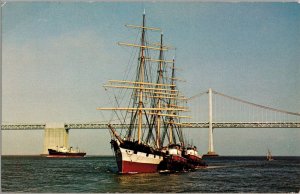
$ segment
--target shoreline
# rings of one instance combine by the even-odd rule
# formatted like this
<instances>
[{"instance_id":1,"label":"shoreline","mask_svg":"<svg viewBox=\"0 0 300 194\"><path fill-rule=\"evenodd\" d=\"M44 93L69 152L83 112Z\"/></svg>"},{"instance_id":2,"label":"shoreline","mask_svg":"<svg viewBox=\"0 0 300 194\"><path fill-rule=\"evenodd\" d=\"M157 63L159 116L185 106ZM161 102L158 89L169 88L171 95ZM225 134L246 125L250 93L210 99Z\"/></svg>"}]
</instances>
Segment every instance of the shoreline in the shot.
<instances>
[{"instance_id":1,"label":"shoreline","mask_svg":"<svg viewBox=\"0 0 300 194\"><path fill-rule=\"evenodd\" d=\"M219 155L221 156L213 157L205 157L205 159L222 158L240 158L257 157L267 157L264 155ZM31 154L33 155L1 155L1 157L44 157L47 155L41 154L35 154L37 155ZM87 155L84 157L115 157L112 155ZM296 157L294 158L300 157L300 156L296 156L292 155L293 156L285 155L287 156L280 155L276 155L272 157L274 157L278 158L287 157Z\"/></svg>"}]
</instances>

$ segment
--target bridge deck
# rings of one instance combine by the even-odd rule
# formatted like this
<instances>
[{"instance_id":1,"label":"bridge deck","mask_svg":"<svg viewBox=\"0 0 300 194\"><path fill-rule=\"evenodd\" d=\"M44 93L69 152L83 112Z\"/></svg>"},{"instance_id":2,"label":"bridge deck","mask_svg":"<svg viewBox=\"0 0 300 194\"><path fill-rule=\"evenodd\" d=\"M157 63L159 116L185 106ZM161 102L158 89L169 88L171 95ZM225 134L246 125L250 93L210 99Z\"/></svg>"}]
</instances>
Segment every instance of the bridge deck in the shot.
<instances>
[{"instance_id":1,"label":"bridge deck","mask_svg":"<svg viewBox=\"0 0 300 194\"><path fill-rule=\"evenodd\" d=\"M300 123L296 122L279 122L281 123L273 122L216 122L218 123L213 123L213 128L300 128ZM45 128L47 124L8 124L6 125L1 125L1 129L4 130L40 130ZM108 129L107 124L99 123L67 123L69 124L65 124L65 128L68 129ZM190 122L192 123L187 123L182 127L185 128L208 128L210 123L206 122ZM130 124L112 124L114 127L119 129L122 128L128 128Z\"/></svg>"}]
</instances>

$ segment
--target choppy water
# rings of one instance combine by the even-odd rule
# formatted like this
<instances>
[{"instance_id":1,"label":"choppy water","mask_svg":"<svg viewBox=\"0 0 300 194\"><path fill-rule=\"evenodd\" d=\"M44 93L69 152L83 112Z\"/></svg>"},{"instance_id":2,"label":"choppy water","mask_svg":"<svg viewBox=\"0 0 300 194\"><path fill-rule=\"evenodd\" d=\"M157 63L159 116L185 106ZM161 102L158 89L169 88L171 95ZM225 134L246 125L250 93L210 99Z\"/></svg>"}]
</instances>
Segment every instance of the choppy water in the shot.
<instances>
[{"instance_id":1,"label":"choppy water","mask_svg":"<svg viewBox=\"0 0 300 194\"><path fill-rule=\"evenodd\" d=\"M22 157L2 156L1 167L1 186L3 192L48 192L52 193L67 192L101 193L106 192L133 192L137 193L146 192L273 192L300 192L300 157L278 157L273 161L267 162L264 157L221 157L214 159L207 160L209 167L205 169L198 170L194 172L182 173L165 175L159 174L149 174L119 175L115 173L116 169L116 164L113 157L89 157L78 159L61 159L38 157Z\"/></svg>"}]
</instances>

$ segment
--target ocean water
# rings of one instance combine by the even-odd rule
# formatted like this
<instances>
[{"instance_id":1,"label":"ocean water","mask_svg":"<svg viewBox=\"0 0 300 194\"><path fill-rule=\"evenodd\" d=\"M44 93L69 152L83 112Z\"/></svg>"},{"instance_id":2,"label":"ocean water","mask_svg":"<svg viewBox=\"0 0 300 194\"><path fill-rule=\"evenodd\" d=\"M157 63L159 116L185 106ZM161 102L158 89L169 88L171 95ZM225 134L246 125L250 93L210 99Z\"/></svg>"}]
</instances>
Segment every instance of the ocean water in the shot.
<instances>
[{"instance_id":1,"label":"ocean water","mask_svg":"<svg viewBox=\"0 0 300 194\"><path fill-rule=\"evenodd\" d=\"M138 193L147 192L243 192L270 192L274 193L279 192L283 193L292 192L299 193L300 189L300 157L277 157L272 161L266 161L264 157L222 157L206 160L210 167L192 172L171 174L150 174L118 175L116 172L116 163L114 157L87 157L78 159L74 158L64 159L39 157L19 156L2 156L1 161L1 184L2 192L28 192L32 193L37 192L60 193L64 192L73 193L81 193L132 192Z\"/></svg>"}]
</instances>

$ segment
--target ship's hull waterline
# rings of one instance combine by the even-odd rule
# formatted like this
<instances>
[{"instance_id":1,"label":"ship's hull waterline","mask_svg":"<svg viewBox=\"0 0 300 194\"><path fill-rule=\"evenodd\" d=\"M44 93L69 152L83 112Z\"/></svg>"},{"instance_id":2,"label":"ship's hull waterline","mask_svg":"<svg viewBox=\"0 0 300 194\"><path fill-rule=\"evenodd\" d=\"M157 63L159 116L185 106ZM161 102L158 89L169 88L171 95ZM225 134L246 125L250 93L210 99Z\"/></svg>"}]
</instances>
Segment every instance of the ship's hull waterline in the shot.
<instances>
[{"instance_id":1,"label":"ship's hull waterline","mask_svg":"<svg viewBox=\"0 0 300 194\"><path fill-rule=\"evenodd\" d=\"M49 155L48 155L45 157L52 158L80 158L85 156L87 154L84 152L60 152L56 150L52 149L48 149Z\"/></svg>"},{"instance_id":2,"label":"ship's hull waterline","mask_svg":"<svg viewBox=\"0 0 300 194\"><path fill-rule=\"evenodd\" d=\"M81 158L85 156L83 155L48 155L45 157L50 158Z\"/></svg>"},{"instance_id":3,"label":"ship's hull waterline","mask_svg":"<svg viewBox=\"0 0 300 194\"><path fill-rule=\"evenodd\" d=\"M118 146L119 147L114 147L115 154L118 168L118 173L123 174L147 173L154 173L158 172L158 167L161 162L164 158L162 156L150 154L142 152L134 152L134 150L122 148Z\"/></svg>"}]
</instances>

